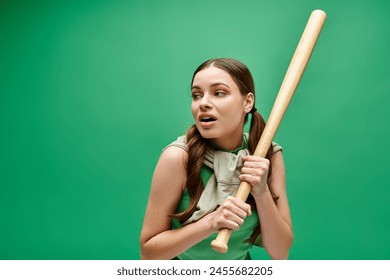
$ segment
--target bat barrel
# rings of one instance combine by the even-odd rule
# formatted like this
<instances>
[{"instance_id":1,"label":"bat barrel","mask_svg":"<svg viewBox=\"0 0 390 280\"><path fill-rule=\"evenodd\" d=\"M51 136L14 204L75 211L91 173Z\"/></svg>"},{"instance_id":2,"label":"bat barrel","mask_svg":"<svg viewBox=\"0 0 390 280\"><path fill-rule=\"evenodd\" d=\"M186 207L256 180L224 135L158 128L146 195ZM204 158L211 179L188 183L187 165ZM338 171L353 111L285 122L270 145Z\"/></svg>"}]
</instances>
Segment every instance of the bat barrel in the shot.
<instances>
[{"instance_id":1,"label":"bat barrel","mask_svg":"<svg viewBox=\"0 0 390 280\"><path fill-rule=\"evenodd\" d=\"M265 128L262 135L263 140L261 138L254 153L254 155L265 157L282 119L299 83L310 58L325 21L326 17L326 13L320 10L314 10L311 14L294 54L288 68L269 117Z\"/></svg>"}]
</instances>

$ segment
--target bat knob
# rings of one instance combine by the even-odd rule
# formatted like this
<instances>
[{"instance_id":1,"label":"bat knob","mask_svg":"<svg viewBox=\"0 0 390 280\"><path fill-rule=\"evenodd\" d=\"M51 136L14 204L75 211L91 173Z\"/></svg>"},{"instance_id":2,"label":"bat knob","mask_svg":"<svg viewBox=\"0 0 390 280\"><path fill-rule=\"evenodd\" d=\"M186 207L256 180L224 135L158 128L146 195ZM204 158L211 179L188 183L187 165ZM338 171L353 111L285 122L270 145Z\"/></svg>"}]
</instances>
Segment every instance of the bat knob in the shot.
<instances>
[{"instance_id":1,"label":"bat knob","mask_svg":"<svg viewBox=\"0 0 390 280\"><path fill-rule=\"evenodd\" d=\"M218 240L213 240L211 243L212 248L216 251L220 253L226 253L228 251L228 247L227 244Z\"/></svg>"}]
</instances>

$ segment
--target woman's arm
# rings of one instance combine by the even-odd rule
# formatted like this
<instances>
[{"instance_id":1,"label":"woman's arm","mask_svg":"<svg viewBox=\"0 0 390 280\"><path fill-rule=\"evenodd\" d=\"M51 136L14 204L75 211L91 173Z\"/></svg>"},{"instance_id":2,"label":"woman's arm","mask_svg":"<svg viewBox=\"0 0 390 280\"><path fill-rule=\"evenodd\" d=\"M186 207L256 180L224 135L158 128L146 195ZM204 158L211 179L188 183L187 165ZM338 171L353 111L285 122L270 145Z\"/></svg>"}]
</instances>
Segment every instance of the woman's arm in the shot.
<instances>
[{"instance_id":1,"label":"woman's arm","mask_svg":"<svg viewBox=\"0 0 390 280\"><path fill-rule=\"evenodd\" d=\"M252 194L255 200L260 221L261 229L262 244L272 259L287 259L289 250L293 241L293 236L291 219L286 190L286 181L285 170L282 152L279 151L272 155L272 172L269 186L267 185L266 180L268 172L268 167L269 161L262 159L258 161L252 158L253 161L248 161L249 168L256 168L256 174L250 174L251 178L245 177L252 186ZM279 197L276 204L274 203L270 189L274 195ZM251 172L247 170L245 172Z\"/></svg>"},{"instance_id":2,"label":"woman's arm","mask_svg":"<svg viewBox=\"0 0 390 280\"><path fill-rule=\"evenodd\" d=\"M168 216L174 213L180 200L186 184L186 172L185 168L187 156L185 151L177 147L168 147L162 154L154 172L150 194L140 238L141 254L141 259L170 259L175 257L218 230L223 227L237 229L243 223L244 219L250 212L249 205L234 198L230 198L215 211L205 216L199 220L183 227L173 230L171 228L171 218Z\"/></svg>"},{"instance_id":3,"label":"woman's arm","mask_svg":"<svg viewBox=\"0 0 390 280\"><path fill-rule=\"evenodd\" d=\"M186 182L186 172L185 168L187 153L183 150L177 147L168 147L162 154L157 165L153 176L149 198L140 239L141 251L141 259L170 259L178 255L210 234L207 230L206 226L201 223L195 223L179 229L171 230L171 218L168 216L174 213L181 198Z\"/></svg>"}]
</instances>

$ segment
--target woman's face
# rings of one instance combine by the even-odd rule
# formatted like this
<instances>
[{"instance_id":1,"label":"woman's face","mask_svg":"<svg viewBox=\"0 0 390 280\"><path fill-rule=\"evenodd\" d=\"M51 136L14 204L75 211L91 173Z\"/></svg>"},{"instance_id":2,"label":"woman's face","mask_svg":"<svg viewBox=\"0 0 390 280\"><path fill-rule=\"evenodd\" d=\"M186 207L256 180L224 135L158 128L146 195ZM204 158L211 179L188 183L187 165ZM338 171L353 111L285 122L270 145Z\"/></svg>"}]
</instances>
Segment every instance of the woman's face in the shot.
<instances>
[{"instance_id":1,"label":"woman's face","mask_svg":"<svg viewBox=\"0 0 390 280\"><path fill-rule=\"evenodd\" d=\"M253 94L249 93L245 96L241 94L237 85L230 75L225 71L219 68L211 66L200 71L195 75L192 86L192 113L197 127L202 136L211 140L217 145L222 148L229 149L235 149L241 145L245 115L251 110L254 100Z\"/></svg>"}]
</instances>

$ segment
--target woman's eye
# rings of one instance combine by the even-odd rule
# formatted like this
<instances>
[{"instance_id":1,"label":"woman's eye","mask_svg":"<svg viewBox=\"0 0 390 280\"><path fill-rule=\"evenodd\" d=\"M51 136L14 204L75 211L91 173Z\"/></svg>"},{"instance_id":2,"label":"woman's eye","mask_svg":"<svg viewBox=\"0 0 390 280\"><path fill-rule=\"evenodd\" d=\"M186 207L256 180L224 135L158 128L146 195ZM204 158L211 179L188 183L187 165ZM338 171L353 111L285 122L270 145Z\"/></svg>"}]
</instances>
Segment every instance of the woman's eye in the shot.
<instances>
[{"instance_id":1,"label":"woman's eye","mask_svg":"<svg viewBox=\"0 0 390 280\"><path fill-rule=\"evenodd\" d=\"M223 92L217 91L219 92L215 92L215 96L220 97L227 95Z\"/></svg>"},{"instance_id":2,"label":"woman's eye","mask_svg":"<svg viewBox=\"0 0 390 280\"><path fill-rule=\"evenodd\" d=\"M201 98L201 94L199 93L193 93L192 96L193 99L197 99Z\"/></svg>"}]
</instances>

